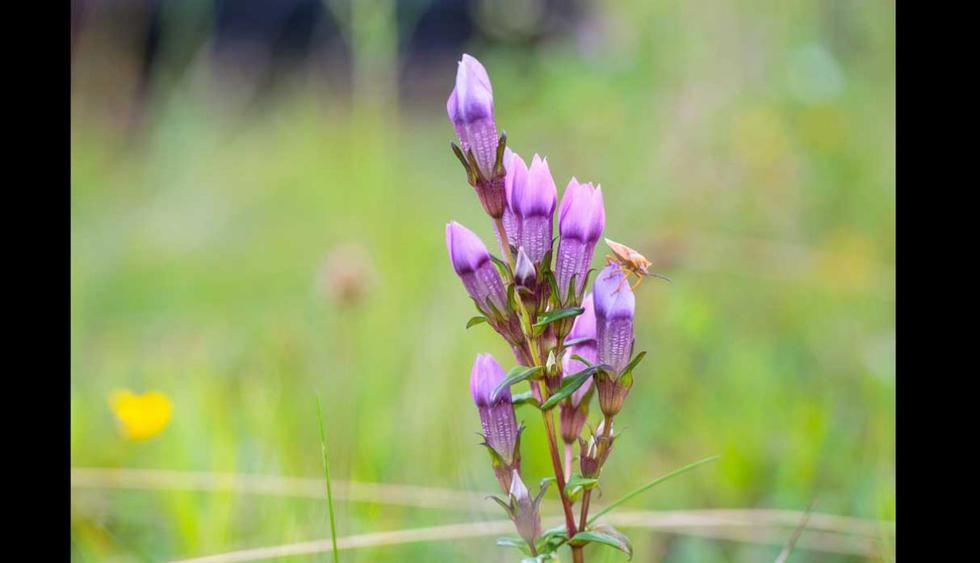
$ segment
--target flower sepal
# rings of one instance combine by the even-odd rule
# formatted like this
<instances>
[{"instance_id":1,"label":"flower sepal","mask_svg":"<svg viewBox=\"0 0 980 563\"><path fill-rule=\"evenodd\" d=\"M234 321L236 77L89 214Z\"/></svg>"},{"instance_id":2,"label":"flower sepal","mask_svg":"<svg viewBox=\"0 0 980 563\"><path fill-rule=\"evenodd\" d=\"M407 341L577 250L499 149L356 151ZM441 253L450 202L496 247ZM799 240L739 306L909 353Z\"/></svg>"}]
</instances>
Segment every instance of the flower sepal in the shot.
<instances>
[{"instance_id":1,"label":"flower sepal","mask_svg":"<svg viewBox=\"0 0 980 563\"><path fill-rule=\"evenodd\" d=\"M536 546L536 540L541 534L541 527L539 507L542 499L550 484L550 479L542 480L538 494L532 500L528 490L521 478L519 472L514 470L511 477L511 484L506 501L496 496L486 497L493 500L504 509L508 516L513 522L519 534L529 547ZM536 547L531 548L536 552Z\"/></svg>"},{"instance_id":2,"label":"flower sepal","mask_svg":"<svg viewBox=\"0 0 980 563\"><path fill-rule=\"evenodd\" d=\"M605 419L592 433L588 441L578 438L580 449L580 469L582 477L588 479L597 479L606 460L611 453L616 436L611 427L608 437L604 432Z\"/></svg>"},{"instance_id":3,"label":"flower sepal","mask_svg":"<svg viewBox=\"0 0 980 563\"><path fill-rule=\"evenodd\" d=\"M525 426L521 423L518 428L513 451L507 453L512 461L508 462L501 453L491 446L486 435L478 434L485 440L480 444L486 448L491 459L491 465L495 475L502 489L506 492L510 490L513 471L519 471L521 462L520 451L520 439Z\"/></svg>"}]
</instances>

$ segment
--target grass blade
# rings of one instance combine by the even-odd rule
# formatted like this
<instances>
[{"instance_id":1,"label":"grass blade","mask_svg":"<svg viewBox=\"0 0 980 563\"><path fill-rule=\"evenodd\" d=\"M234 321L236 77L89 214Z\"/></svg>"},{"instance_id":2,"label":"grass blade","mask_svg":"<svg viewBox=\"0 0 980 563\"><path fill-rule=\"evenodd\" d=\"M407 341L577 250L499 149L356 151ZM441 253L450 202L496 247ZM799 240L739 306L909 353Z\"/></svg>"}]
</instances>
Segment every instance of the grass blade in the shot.
<instances>
[{"instance_id":1,"label":"grass blade","mask_svg":"<svg viewBox=\"0 0 980 563\"><path fill-rule=\"evenodd\" d=\"M656 479L623 496L589 518L588 524L592 524L595 520L611 511L620 505L638 495L663 482L709 462L719 459L721 455L714 455L696 462L689 464Z\"/></svg>"},{"instance_id":2,"label":"grass blade","mask_svg":"<svg viewBox=\"0 0 980 563\"><path fill-rule=\"evenodd\" d=\"M788 559L805 527L808 523L814 500L811 500L804 513L798 526L797 526L789 540L780 553L775 562L776 563L785 563Z\"/></svg>"},{"instance_id":3,"label":"grass blade","mask_svg":"<svg viewBox=\"0 0 980 563\"><path fill-rule=\"evenodd\" d=\"M316 401L321 445L322 459L323 464L330 525L332 552L334 563L339 563L339 553L337 547L337 539L332 498L331 484L325 435L321 405L318 395Z\"/></svg>"}]
</instances>

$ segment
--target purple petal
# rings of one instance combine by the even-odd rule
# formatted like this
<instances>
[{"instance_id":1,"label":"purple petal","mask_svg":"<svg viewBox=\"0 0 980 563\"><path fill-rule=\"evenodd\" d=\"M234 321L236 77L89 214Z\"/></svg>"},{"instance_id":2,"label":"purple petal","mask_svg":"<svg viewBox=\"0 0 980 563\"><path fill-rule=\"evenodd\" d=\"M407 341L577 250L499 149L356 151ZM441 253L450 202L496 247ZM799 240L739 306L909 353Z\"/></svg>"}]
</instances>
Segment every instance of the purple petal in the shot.
<instances>
[{"instance_id":1,"label":"purple petal","mask_svg":"<svg viewBox=\"0 0 980 563\"><path fill-rule=\"evenodd\" d=\"M599 273L593 285L594 304L597 318L600 323L604 320L619 318L633 318L635 306L635 298L629 282L616 264L609 264Z\"/></svg>"},{"instance_id":2,"label":"purple petal","mask_svg":"<svg viewBox=\"0 0 980 563\"><path fill-rule=\"evenodd\" d=\"M490 398L493 390L499 383L505 379L506 375L501 367L491 354L478 354L471 370L471 378L470 383L471 393L477 406L485 407L490 405ZM510 389L502 390L496 402L504 401L510 402L511 398Z\"/></svg>"},{"instance_id":3,"label":"purple petal","mask_svg":"<svg viewBox=\"0 0 980 563\"><path fill-rule=\"evenodd\" d=\"M457 222L453 221L446 225L446 243L454 269L458 275L476 271L480 266L489 260L489 254L482 240L474 233Z\"/></svg>"},{"instance_id":4,"label":"purple petal","mask_svg":"<svg viewBox=\"0 0 980 563\"><path fill-rule=\"evenodd\" d=\"M522 183L515 184L513 188L512 202L516 213L523 220L529 217L546 217L551 221L557 202L557 190L546 160L535 154L527 173L526 180Z\"/></svg>"},{"instance_id":5,"label":"purple petal","mask_svg":"<svg viewBox=\"0 0 980 563\"><path fill-rule=\"evenodd\" d=\"M563 196L559 213L559 232L562 239L566 238L595 243L600 238L604 225L605 216L603 199L601 187L597 188L590 183L581 184L573 177L567 187Z\"/></svg>"}]
</instances>

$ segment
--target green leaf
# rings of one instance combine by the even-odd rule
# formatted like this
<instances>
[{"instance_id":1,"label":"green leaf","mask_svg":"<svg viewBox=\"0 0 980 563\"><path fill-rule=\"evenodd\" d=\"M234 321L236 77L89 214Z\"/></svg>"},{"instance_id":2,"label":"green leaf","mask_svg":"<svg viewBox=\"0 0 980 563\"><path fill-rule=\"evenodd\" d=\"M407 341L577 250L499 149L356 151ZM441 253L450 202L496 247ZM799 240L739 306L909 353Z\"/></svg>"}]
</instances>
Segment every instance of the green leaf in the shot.
<instances>
[{"instance_id":1,"label":"green leaf","mask_svg":"<svg viewBox=\"0 0 980 563\"><path fill-rule=\"evenodd\" d=\"M548 283L551 290L549 298L550 303L556 306L560 304L558 288L556 279L551 270L547 270L544 274L545 278Z\"/></svg>"},{"instance_id":2,"label":"green leaf","mask_svg":"<svg viewBox=\"0 0 980 563\"><path fill-rule=\"evenodd\" d=\"M622 504L640 494L659 484L693 469L709 462L719 459L721 455L714 455L696 462L686 465L672 472L657 478L646 484L623 496L589 518L588 524L592 524L600 517L610 512Z\"/></svg>"},{"instance_id":3,"label":"green leaf","mask_svg":"<svg viewBox=\"0 0 980 563\"><path fill-rule=\"evenodd\" d=\"M640 362L646 355L646 351L641 351L635 356L623 370L620 374L630 374L633 370Z\"/></svg>"},{"instance_id":4,"label":"green leaf","mask_svg":"<svg viewBox=\"0 0 980 563\"><path fill-rule=\"evenodd\" d=\"M515 407L526 404L534 406L536 408L541 408L539 403L531 391L526 391L521 393L515 394L512 395L512 403Z\"/></svg>"},{"instance_id":5,"label":"green leaf","mask_svg":"<svg viewBox=\"0 0 980 563\"><path fill-rule=\"evenodd\" d=\"M573 354L572 359L576 360L583 364L584 365L591 367L593 366L592 362L585 358L577 354Z\"/></svg>"},{"instance_id":6,"label":"green leaf","mask_svg":"<svg viewBox=\"0 0 980 563\"><path fill-rule=\"evenodd\" d=\"M545 411L552 409L561 401L568 397L574 392L591 376L599 369L595 366L591 366L571 376L564 378L555 394L550 397L541 405L541 409Z\"/></svg>"},{"instance_id":7,"label":"green leaf","mask_svg":"<svg viewBox=\"0 0 980 563\"><path fill-rule=\"evenodd\" d=\"M510 547L518 549L526 555L530 555L531 553L527 544L523 539L515 537L502 537L496 539L496 545L503 547Z\"/></svg>"},{"instance_id":8,"label":"green leaf","mask_svg":"<svg viewBox=\"0 0 980 563\"><path fill-rule=\"evenodd\" d=\"M321 406L318 394L316 400L320 435L322 459L326 486L326 493L330 523L331 538L331 542L333 554L333 559L335 563L339 563L339 553L337 549L337 543L335 519L332 500L331 479L329 469L327 449Z\"/></svg>"},{"instance_id":9,"label":"green leaf","mask_svg":"<svg viewBox=\"0 0 980 563\"><path fill-rule=\"evenodd\" d=\"M539 552L547 552L555 549L568 539L567 532L564 526L558 526L544 531L539 537L536 543L536 547Z\"/></svg>"},{"instance_id":10,"label":"green leaf","mask_svg":"<svg viewBox=\"0 0 980 563\"><path fill-rule=\"evenodd\" d=\"M629 560L632 558L633 550L630 540L623 534L610 526L603 526L577 533L572 539L572 542L592 542L607 545L615 548L627 554Z\"/></svg>"},{"instance_id":11,"label":"green leaf","mask_svg":"<svg viewBox=\"0 0 980 563\"><path fill-rule=\"evenodd\" d=\"M500 498L494 495L489 495L491 496L485 497L494 501L503 508L509 517L513 517L513 511L510 505Z\"/></svg>"},{"instance_id":12,"label":"green leaf","mask_svg":"<svg viewBox=\"0 0 980 563\"><path fill-rule=\"evenodd\" d=\"M586 478L578 474L574 474L567 482L565 488L566 494L569 494L575 487L592 488L600 481L596 478Z\"/></svg>"},{"instance_id":13,"label":"green leaf","mask_svg":"<svg viewBox=\"0 0 980 563\"><path fill-rule=\"evenodd\" d=\"M584 308L580 307L570 307L567 308L549 311L539 316L538 321L532 326L535 328L542 328L551 323L559 320L580 315L584 312Z\"/></svg>"},{"instance_id":14,"label":"green leaf","mask_svg":"<svg viewBox=\"0 0 980 563\"><path fill-rule=\"evenodd\" d=\"M491 395L491 402L494 401L502 390L518 382L528 379L535 375L543 369L541 366L531 367L527 368L523 366L517 366L509 371L506 378L495 387Z\"/></svg>"},{"instance_id":15,"label":"green leaf","mask_svg":"<svg viewBox=\"0 0 980 563\"><path fill-rule=\"evenodd\" d=\"M513 276L512 276L509 264L501 259L497 257L490 253L490 258L497 267L502 277L506 280L511 280Z\"/></svg>"},{"instance_id":16,"label":"green leaf","mask_svg":"<svg viewBox=\"0 0 980 563\"><path fill-rule=\"evenodd\" d=\"M485 316L475 316L470 318L466 325L466 330L473 326L489 321Z\"/></svg>"},{"instance_id":17,"label":"green leaf","mask_svg":"<svg viewBox=\"0 0 980 563\"><path fill-rule=\"evenodd\" d=\"M583 343L595 341L595 337L582 337L580 338L570 339L566 339L564 343L564 347L567 348Z\"/></svg>"}]
</instances>

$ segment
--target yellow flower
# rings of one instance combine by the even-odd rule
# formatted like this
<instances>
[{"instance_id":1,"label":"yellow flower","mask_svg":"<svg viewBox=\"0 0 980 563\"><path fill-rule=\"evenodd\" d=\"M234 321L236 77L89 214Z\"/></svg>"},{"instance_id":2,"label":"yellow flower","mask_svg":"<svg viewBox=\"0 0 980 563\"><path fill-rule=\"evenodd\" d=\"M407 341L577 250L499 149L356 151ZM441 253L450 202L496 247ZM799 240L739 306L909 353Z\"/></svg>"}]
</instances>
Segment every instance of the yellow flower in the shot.
<instances>
[{"instance_id":1,"label":"yellow flower","mask_svg":"<svg viewBox=\"0 0 980 563\"><path fill-rule=\"evenodd\" d=\"M124 389L113 392L109 399L109 404L119 423L120 430L124 437L131 440L146 440L160 433L168 424L172 415L172 403L166 395L157 391L152 391L139 395Z\"/></svg>"}]
</instances>

